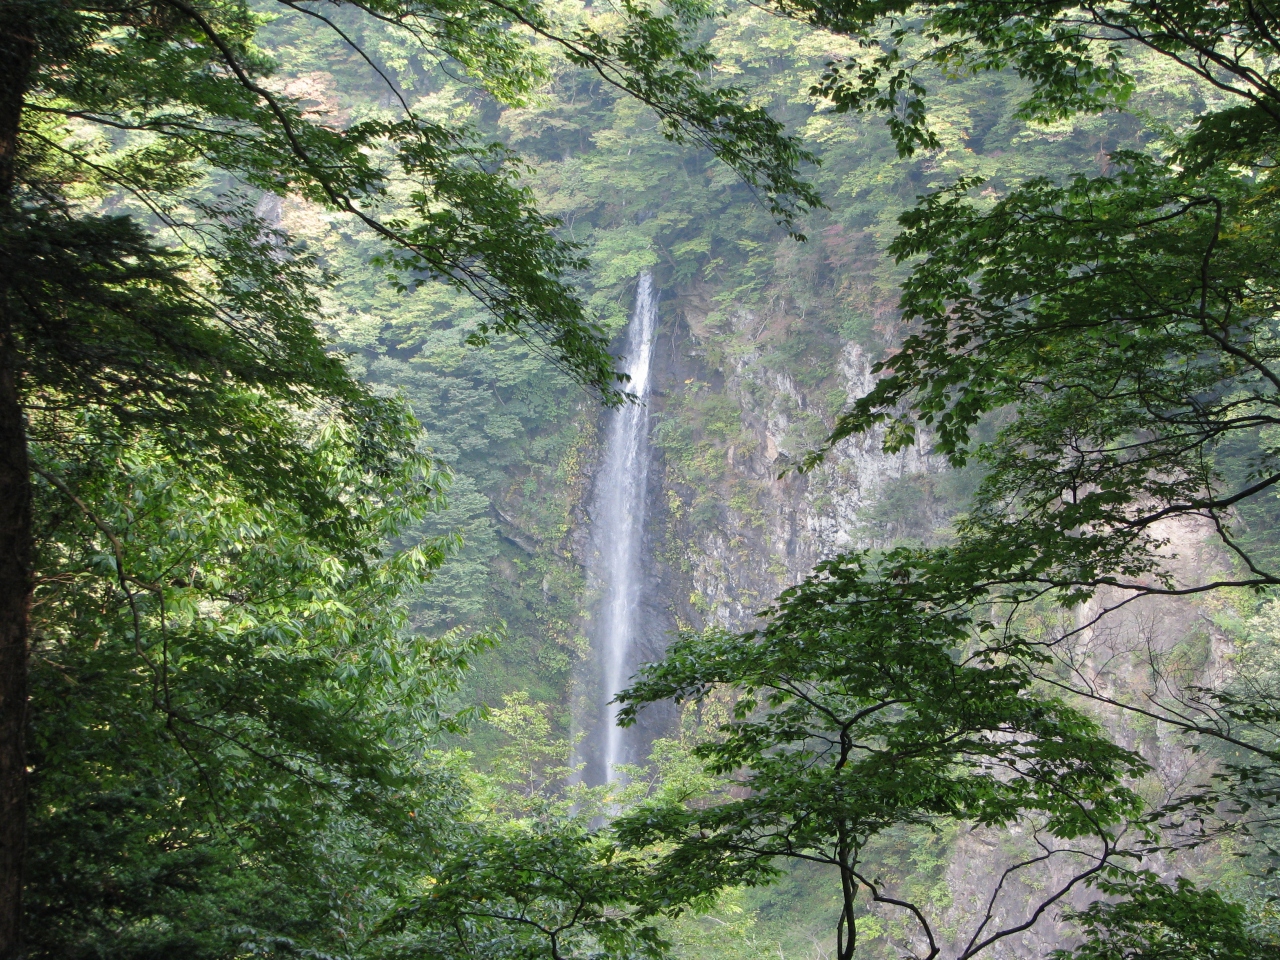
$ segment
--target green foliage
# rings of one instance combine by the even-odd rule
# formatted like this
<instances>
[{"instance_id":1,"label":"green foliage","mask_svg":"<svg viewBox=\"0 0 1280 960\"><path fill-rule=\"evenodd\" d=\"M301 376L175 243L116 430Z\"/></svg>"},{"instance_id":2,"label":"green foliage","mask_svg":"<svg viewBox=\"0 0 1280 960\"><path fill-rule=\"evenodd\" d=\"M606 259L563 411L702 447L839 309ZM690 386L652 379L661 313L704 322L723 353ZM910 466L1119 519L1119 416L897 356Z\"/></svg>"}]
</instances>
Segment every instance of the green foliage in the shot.
<instances>
[{"instance_id":1,"label":"green foliage","mask_svg":"<svg viewBox=\"0 0 1280 960\"><path fill-rule=\"evenodd\" d=\"M453 857L440 873L427 882L428 889L402 907L388 925L414 924L431 932L408 940L404 949L436 957L507 956L519 958L550 957L554 960L598 956L658 958L665 954L666 942L633 904L653 902L654 894L643 860L617 851L607 840L582 828L549 832L513 827L470 843L456 843Z\"/></svg>"},{"instance_id":2,"label":"green foliage","mask_svg":"<svg viewBox=\"0 0 1280 960\"><path fill-rule=\"evenodd\" d=\"M1252 960L1272 955L1279 943L1250 931L1243 907L1225 900L1212 890L1200 890L1182 877L1173 885L1167 885L1148 872L1131 879L1099 881L1098 888L1119 901L1099 900L1071 917L1084 933L1084 942L1073 950L1054 951L1056 960L1160 960L1178 958L1189 960Z\"/></svg>"},{"instance_id":3,"label":"green foliage","mask_svg":"<svg viewBox=\"0 0 1280 960\"><path fill-rule=\"evenodd\" d=\"M888 421L888 450L913 442L915 417L935 434L938 449L959 465L970 455L972 430L990 411L1011 406L1018 416L977 453L990 469L968 529L973 538L1008 537L1009 512L1041 568L1056 582L1087 584L1150 572L1157 563L1155 522L1179 516L1208 516L1255 583L1272 582L1234 540L1226 510L1266 494L1276 477L1267 440L1273 393L1271 209L1265 171L1243 172L1266 151L1264 136L1249 156L1219 129L1238 109L1229 105L1201 117L1191 135L1167 141L1178 161L1130 151L1112 154L1114 172L1095 178L1078 173L1065 184L1035 178L994 201L970 195L981 181L967 178L923 198L890 248L899 261L914 264L901 298L904 317L916 325L897 353L877 367L887 375L839 419L831 441ZM1012 66L1032 83L1020 110L1047 120L1116 102L1132 79L1116 44L1089 44L1085 26L1054 5L1010 11L979 3L937 9L918 29L930 38L976 34L940 48L936 56L973 71ZM1194 49L1207 56L1235 33L1267 44L1266 31L1230 3L1210 14L1179 4L1115 4L1088 15L1166 53L1194 76L1199 68L1180 57ZM1222 69L1251 77L1250 55L1240 51ZM852 24L880 11L852 4L839 8ZM1048 529L1081 532L1049 544ZM1034 56L1022 44L1032 36L1045 42ZM858 105L870 107L877 98L850 94ZM901 27L893 36L902 44L914 28Z\"/></svg>"},{"instance_id":4,"label":"green foliage","mask_svg":"<svg viewBox=\"0 0 1280 960\"><path fill-rule=\"evenodd\" d=\"M486 608L475 587L496 551L488 505L468 476L455 487L472 550L435 585L421 586L459 539L432 517L444 485L401 398L357 382L316 329L336 299L382 312L410 301L423 309L386 335L330 314L335 333L352 334L366 370L426 355L423 389L409 391L426 421L452 420L440 438L459 452L508 443L484 480L500 475L528 424L552 419L575 379L613 403L623 399L605 334L572 287L585 261L533 198L525 163L458 113L442 116L430 83L459 66L505 104L523 105L543 78L546 49L655 110L667 140L700 142L722 157L787 227L817 199L795 170L808 157L780 125L733 87L706 82L710 56L693 38L706 10L627 5L606 15L544 5L388 2L310 5L187 0L21 3L0 13L5 57L31 39L32 71L6 77L6 116L21 117L16 164L6 152L0 178L4 368L18 376L36 462L40 560L34 649L32 949L39 956L380 956L412 941L469 946L456 918L479 901L463 883L449 918L431 910L378 926L431 875L466 877L466 851L502 848L535 873L547 859L573 874L524 904L551 916L574 890L597 890L601 909L591 919L567 912L565 943L660 949L649 927L617 918L614 905L638 899L605 844L574 821L515 836L475 815L464 779L429 746L463 724L442 704L483 642L456 628ZM492 381L475 385L473 345L495 345ZM556 464L572 455L562 429L533 444ZM488 926L518 956L522 918ZM340 84L362 104L347 110L328 95ZM576 583L560 575L557 589L572 604ZM545 566L544 597L558 569Z\"/></svg>"},{"instance_id":5,"label":"green foliage","mask_svg":"<svg viewBox=\"0 0 1280 960\"><path fill-rule=\"evenodd\" d=\"M293 942L324 953L341 952L348 930L386 907L407 872L423 868L462 796L455 777L420 760L429 737L456 721L440 711L439 697L456 684L477 644L452 635L431 640L406 633L405 589L440 561L440 545L427 541L386 553L386 540L436 502L439 479L413 460L385 478L359 466L334 428L316 438L313 461L330 496L344 504L360 533L341 556L311 535L307 521L286 502L247 498L216 465L195 476L146 439L109 445L100 423L88 421L77 439L98 449L97 469L57 461L55 449L38 449L41 462L65 478L41 485L39 620L32 656L30 955L144 957L179 951L194 957L240 956L246 941Z\"/></svg>"},{"instance_id":6,"label":"green foliage","mask_svg":"<svg viewBox=\"0 0 1280 960\"><path fill-rule=\"evenodd\" d=\"M955 466L975 458L985 472L971 508L956 526L956 540L928 566L919 612L960 596L961 610L1000 610L1003 634L1016 645L1020 629L1053 602L1088 613L1057 631L1041 632L1049 659L1024 661L1053 688L1169 724L1216 758L1216 772L1150 814L1185 827L1223 814L1255 843L1267 835L1275 807L1275 702L1267 682L1210 690L1196 686L1185 649L1150 655L1156 689L1142 704L1103 690L1072 663L1072 644L1117 609L1148 595L1211 595L1242 585L1261 591L1276 584L1274 539L1263 532L1274 508L1275 299L1272 158L1280 100L1268 62L1276 53L1275 14L1254 3L1121 2L1095 5L995 3L838 3L785 3L783 9L856 40L861 53L830 65L813 91L842 111L882 114L900 157L945 149L947 80L964 77L1017 77L1015 117L1048 127L1111 111L1141 111L1153 88L1213 89L1124 149L1100 148L1097 163L1040 177L954 176L920 198L888 250L908 273L902 285L904 332L900 348L876 364L877 387L846 410L810 467L839 439L883 425L886 450L902 450L924 430ZM1252 956L1265 949L1245 935L1238 908L1180 881L1172 888L1146 881L1109 888L1127 899L1082 913L1087 938L1079 956ZM1225 560L1185 563L1186 546L1209 538ZM1230 832L1221 819L1198 840Z\"/></svg>"},{"instance_id":7,"label":"green foliage","mask_svg":"<svg viewBox=\"0 0 1280 960\"><path fill-rule=\"evenodd\" d=\"M504 735L504 744L491 752L487 779L497 787L491 808L511 819L534 817L544 821L551 817L569 815L572 805L590 801L591 791L573 788L576 775L581 771L568 763L574 746L567 738L554 735L553 720L547 705L531 703L526 693L516 692L505 697L503 707L490 710L486 721Z\"/></svg>"},{"instance_id":8,"label":"green foliage","mask_svg":"<svg viewBox=\"0 0 1280 960\"><path fill-rule=\"evenodd\" d=\"M285 3L267 5L272 16L296 20L346 45L401 107L396 115L340 119L319 113L272 79L275 66L256 38L265 18L241 2L167 0L145 6L122 0L105 4L18 3L5 16L39 39L23 115L20 195L36 209L74 183L79 195L125 190L184 241L199 250L204 235L252 223L245 210L223 200L212 208L198 193L215 176L228 175L256 189L305 199L351 220L379 239L381 260L410 286L431 277L477 298L489 311L470 336L478 344L506 331L541 341L574 377L616 402L619 397L603 331L585 314L568 277L584 265L520 181L522 163L501 145L481 139L465 123L442 124L413 109L387 74L346 31L387 31L419 56L446 55L468 68L496 95L519 104L542 75L525 35L506 28L513 19L553 43L569 58L657 110L669 139L702 141L769 197L772 209L785 223L817 199L794 171L807 156L764 111L743 103L739 90L706 87L698 76L709 56L689 39L701 11L692 5L666 15L628 4L611 25L555 22L538 3L509 8L474 2L440 6L390 0L324 11ZM229 276L248 290L269 290L238 263Z\"/></svg>"},{"instance_id":9,"label":"green foliage","mask_svg":"<svg viewBox=\"0 0 1280 960\"><path fill-rule=\"evenodd\" d=\"M1147 768L1141 758L1111 742L1098 725L1063 702L1037 694L1025 662L1039 659L1030 646L971 616L964 594L930 597L931 584L916 577L934 558L900 548L881 557L851 555L820 565L802 585L784 593L764 629L743 634L684 635L621 696L623 721L633 721L642 705L668 699L697 701L723 685L739 693L731 719L719 727L719 737L694 749L710 773L732 777L735 793L710 806L655 801L614 824L623 842L640 847L658 841L672 845L657 867L669 896L690 898L718 886L767 882L777 875L776 861L792 858L836 866L844 895L837 935L839 956L851 956L857 939L856 893L908 910L931 946L938 942L928 903L906 902L863 869L866 847L894 827L964 823L982 826L1027 825L1036 835L1044 854L1009 866L1010 874L1057 856L1070 864L1065 885L1055 880L1045 906L1123 854L1120 837L1142 804L1124 782ZM1032 924L1039 911L1003 926L993 918L999 887L960 956L971 956Z\"/></svg>"},{"instance_id":10,"label":"green foliage","mask_svg":"<svg viewBox=\"0 0 1280 960\"><path fill-rule=\"evenodd\" d=\"M891 372L843 416L833 438L888 420L888 449L912 443L915 416L937 437L937 448L961 466L970 454L969 436L983 415L1010 406L1019 415L976 450L986 472L970 514L960 526L961 552L987 560L990 580L1060 585L1064 592L1154 575L1172 589L1159 552L1172 518L1205 517L1216 524L1218 539L1237 556L1246 582L1271 583L1265 542L1237 539L1229 511L1238 504L1258 503L1245 517L1260 516L1277 475L1273 452L1263 436L1273 417L1273 329L1266 304L1274 256L1264 241L1273 210L1256 202L1255 186L1223 173L1190 181L1153 161L1127 154L1129 170L1109 177L1077 179L1065 188L1034 181L984 210L963 195L969 184L932 196L903 220L908 228L894 245L902 257L929 254L904 287L903 310L922 326L884 366Z\"/></svg>"},{"instance_id":11,"label":"green foliage","mask_svg":"<svg viewBox=\"0 0 1280 960\"><path fill-rule=\"evenodd\" d=\"M320 472L300 435L294 411L328 404L352 427L345 440L376 470L391 470L413 426L398 403L378 399L350 378L338 359L327 354L310 321L317 303L309 285L312 264L255 235L252 223L224 230L215 252L220 262L208 288L194 285L184 276L190 259L161 249L131 220L122 216L78 217L56 206L16 209L0 209L4 279L1 289L7 336L18 356L34 436L59 437L67 428L68 412L95 410L100 431L145 429L181 462L217 462L228 468L248 487L272 496L288 494L315 522L314 533L341 542L344 510L316 480Z\"/></svg>"},{"instance_id":12,"label":"green foliage","mask_svg":"<svg viewBox=\"0 0 1280 960\"><path fill-rule=\"evenodd\" d=\"M1035 647L988 624L982 585L1000 579L1018 601L1051 586L1153 571L1143 461L1125 451L1155 413L1175 427L1151 440L1166 503L1196 511L1207 477L1222 501L1272 475L1267 373L1214 347L1215 330L1270 362L1268 183L1231 172L1274 142L1264 106L1214 114L1180 140L1179 166L1134 152L1117 168L1104 154L1151 143L1130 119L1071 112L1123 102L1162 121L1222 100L1064 24L1058 4L921 4L866 46L868 25L905 4L787 5L837 34L740 6L708 26L702 6L584 8L574 5L161 3L50 4L23 160L24 206L6 212L6 314L22 318L49 551L37 665L37 921L47 955L656 955L665 937L711 955L775 951L753 893L734 887L716 909L705 896L720 883L763 880L779 858L814 855L863 872L852 888L944 912L939 866L959 820L1112 836L1137 805L1120 778L1141 765L1031 681ZM756 787L728 791L672 743L616 804L655 794L626 829L668 843L655 863L587 829L603 798L567 788L565 719L539 702L560 698L582 645L571 538L593 434L573 380L610 390L607 333L625 320L629 283L644 267L710 304L693 322L708 365L739 374L744 394L783 372L833 415L848 401L833 381L840 340L855 338L875 356L915 335L885 366L884 407L856 406L836 432L866 425L944 384L935 415L958 460L986 413L1013 402L1027 413L975 458L994 471L954 548L849 558L791 596L768 628L746 637L686 637L638 690L714 701L713 683L751 691L698 758ZM759 488L725 470L752 443L739 406L700 377L669 397L655 436L673 482L672 514L703 530L734 514L760 521ZM1270 768L1256 759L1273 721L1254 688L1214 701L1248 743L1217 794L1267 803ZM428 748L453 702L502 701L466 742L482 775ZM1232 542L1270 571L1270 488L1228 506ZM845 885L828 902L878 948L904 947L913 924L847 899ZM987 177L982 187L936 195L911 216L897 266L879 257L904 206L960 176ZM396 392L431 432L434 461L455 473L448 512L428 512L439 487ZM825 111L807 93L825 61L868 56L834 65L815 86L840 112L892 106L890 135ZM926 481L896 487L875 516L901 523L936 495ZM1249 30L1230 3L1196 13L1195 43ZM825 162L813 175L835 210L822 211L793 171L808 155L783 129L802 133ZM1153 38L1151 11L1186 14L1186 4L1099 7ZM310 327L316 317L371 388L355 387ZM793 415L789 444L812 445L828 426ZM466 633L503 622L505 643L481 655ZM116 439L83 444L80 392L89 386L93 434ZM907 286L908 330L895 310L896 286L925 257ZM954 349L951 305L964 304L968 341ZM1145 294L1173 307L1173 320L1140 312ZM1097 942L1129 918L1098 913ZM263 190L283 197L279 216L252 203ZM659 920L691 899L712 913ZM1060 534L1063 501L1082 524ZM343 421L318 442L312 420ZM1064 175L1098 155L1099 174ZM72 80L108 70L102 90Z\"/></svg>"}]
</instances>

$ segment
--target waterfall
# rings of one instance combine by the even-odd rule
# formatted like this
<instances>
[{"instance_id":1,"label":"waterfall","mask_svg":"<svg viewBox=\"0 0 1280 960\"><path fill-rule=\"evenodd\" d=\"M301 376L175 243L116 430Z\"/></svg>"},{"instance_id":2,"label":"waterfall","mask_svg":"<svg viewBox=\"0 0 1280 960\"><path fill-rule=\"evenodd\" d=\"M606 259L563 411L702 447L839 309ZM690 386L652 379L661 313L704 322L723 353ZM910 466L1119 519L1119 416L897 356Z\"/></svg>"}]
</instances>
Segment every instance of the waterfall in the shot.
<instances>
[{"instance_id":1,"label":"waterfall","mask_svg":"<svg viewBox=\"0 0 1280 960\"><path fill-rule=\"evenodd\" d=\"M599 694L594 705L595 713L584 725L591 732L587 745L594 768L588 778L604 783L615 781L617 765L628 762L626 732L616 725L617 707L609 702L625 686L633 667L632 656L640 631L643 573L643 550L649 457L648 438L650 418L647 404L658 303L650 273L640 275L633 312L627 330L622 369L631 378L627 388L638 400L617 408L608 414L603 455L595 483L590 514L592 549L587 563L589 576L600 597L592 622L592 645L597 659Z\"/></svg>"}]
</instances>

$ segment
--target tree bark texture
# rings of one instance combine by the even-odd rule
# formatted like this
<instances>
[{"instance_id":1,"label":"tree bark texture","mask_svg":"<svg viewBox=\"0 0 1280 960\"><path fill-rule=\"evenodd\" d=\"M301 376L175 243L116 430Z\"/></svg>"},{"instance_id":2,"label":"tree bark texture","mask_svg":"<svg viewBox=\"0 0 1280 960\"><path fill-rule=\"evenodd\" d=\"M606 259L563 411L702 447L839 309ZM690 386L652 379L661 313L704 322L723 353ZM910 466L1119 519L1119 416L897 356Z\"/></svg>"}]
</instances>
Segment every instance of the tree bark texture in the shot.
<instances>
[{"instance_id":1,"label":"tree bark texture","mask_svg":"<svg viewBox=\"0 0 1280 960\"><path fill-rule=\"evenodd\" d=\"M19 143L19 127L24 99L36 46L36 41L27 3L22 0L0 0L0 202L7 202L13 189Z\"/></svg>"},{"instance_id":2,"label":"tree bark texture","mask_svg":"<svg viewBox=\"0 0 1280 960\"><path fill-rule=\"evenodd\" d=\"M0 276L0 960L19 960L24 954L22 935L22 903L27 797L25 742L29 630L33 585L33 541L31 485L24 409L21 402L18 346L5 306L4 278ZM0 215L11 214L19 144L19 122L36 46L29 5L21 0L0 0Z\"/></svg>"},{"instance_id":3,"label":"tree bark texture","mask_svg":"<svg viewBox=\"0 0 1280 960\"><path fill-rule=\"evenodd\" d=\"M33 587L31 490L23 409L20 402L15 358L11 343L0 345L0 960L18 960L23 954L21 930L26 814L26 773L25 740L29 621Z\"/></svg>"}]
</instances>

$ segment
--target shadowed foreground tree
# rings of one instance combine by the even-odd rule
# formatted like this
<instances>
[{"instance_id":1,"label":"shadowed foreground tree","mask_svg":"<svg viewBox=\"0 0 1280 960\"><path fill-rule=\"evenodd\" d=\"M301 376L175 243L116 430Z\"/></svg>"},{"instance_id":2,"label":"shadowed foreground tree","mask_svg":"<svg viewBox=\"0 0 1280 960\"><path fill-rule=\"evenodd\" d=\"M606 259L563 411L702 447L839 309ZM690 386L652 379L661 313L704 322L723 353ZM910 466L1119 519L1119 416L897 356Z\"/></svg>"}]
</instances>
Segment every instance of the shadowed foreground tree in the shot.
<instances>
[{"instance_id":1,"label":"shadowed foreground tree","mask_svg":"<svg viewBox=\"0 0 1280 960\"><path fill-rule=\"evenodd\" d=\"M1173 960L1250 960L1273 955L1276 944L1251 926L1243 908L1211 890L1200 890L1182 877L1168 885L1148 871L1122 882L1099 882L1100 891L1118 899L1097 901L1072 917L1085 932L1084 941L1074 949L1054 951L1054 960Z\"/></svg>"},{"instance_id":2,"label":"shadowed foreground tree","mask_svg":"<svg viewBox=\"0 0 1280 960\"><path fill-rule=\"evenodd\" d=\"M1131 861L1145 836L1133 826L1143 804L1125 783L1148 768L1139 756L1114 744L1096 723L1060 701L1039 694L1021 658L1043 660L1025 640L996 634L996 626L972 616L972 593L961 583L950 597L935 596L916 579L931 557L900 549L880 559L848 557L820 565L803 584L784 593L764 628L741 635L684 635L622 695L624 721L633 721L642 706L667 699L695 702L726 687L738 693L732 718L694 751L711 773L731 777L733 793L693 807L674 799L642 806L615 824L622 843L642 847L655 842L670 845L656 868L656 888L682 903L724 886L767 882L787 859L829 865L838 875L841 907L835 937L838 960L854 957L860 922L870 918L858 899L899 912L909 931L893 948L929 960L942 953L966 960L1029 928L1073 890ZM1018 829L1029 841L1009 855L994 849L985 905L945 936L946 921L933 905L876 876L875 844L905 827L940 833L952 827ZM1021 883L1034 892L1030 903L1019 903L1013 889Z\"/></svg>"},{"instance_id":3,"label":"shadowed foreground tree","mask_svg":"<svg viewBox=\"0 0 1280 960\"><path fill-rule=\"evenodd\" d=\"M912 574L921 613L956 598L1001 626L982 646L1007 653L1050 688L1166 725L1215 762L1207 777L1147 816L1176 827L1169 844L1195 843L1226 833L1246 836L1262 870L1273 869L1280 776L1280 706L1273 673L1242 674L1220 690L1177 681L1152 658L1153 687L1143 696L1122 697L1109 690L1075 656L1081 638L1144 598L1198 597L1244 605L1247 592L1265 598L1280 582L1276 531L1280 394L1275 158L1280 138L1280 91L1274 65L1280 50L1280 8L1258 0L1121 0L1093 3L780 0L782 13L860 40L863 54L830 64L813 90L840 110L883 115L902 155L935 148L929 98L947 77L1007 71L1022 82L1021 120L1046 123L1125 109L1141 67L1164 82L1198 85L1207 106L1180 129L1152 132L1143 151L1115 152L1101 170L1000 186L967 179L921 198L889 251L911 270L899 300L906 336L876 367L877 385L843 411L825 446L804 464L813 469L831 446L856 433L883 427L888 451L902 450L922 433L956 467L976 459L985 477L951 544L933 554ZM1181 887L1152 892L1136 881L1110 889L1167 905L1168 944L1180 943L1176 925L1192 915ZM1040 613L1066 607L1061 629L1041 632L1034 657L1015 641ZM1090 938L1118 929L1142 912L1099 909L1083 916ZM1211 563L1179 562L1187 544L1208 544L1221 559ZM1151 944L1133 952L1101 946L1083 956L1164 956Z\"/></svg>"},{"instance_id":4,"label":"shadowed foreground tree","mask_svg":"<svg viewBox=\"0 0 1280 960\"><path fill-rule=\"evenodd\" d=\"M356 565L368 561L368 525L321 462L313 422L331 420L355 471L390 480L414 454L415 428L398 403L376 397L350 378L313 329L322 270L253 209L262 192L294 196L352 220L384 241L386 265L407 285L437 278L477 297L491 313L476 342L503 331L528 338L609 403L623 399L602 331L584 311L567 278L581 263L518 181L519 160L464 128L441 126L404 108L399 118L338 124L310 112L273 77L276 66L254 39L268 15L294 16L347 42L397 99L397 86L355 40L363 29L385 30L408 48L457 63L499 97L517 103L540 79L530 34L559 43L576 62L656 109L670 138L707 145L756 188L784 224L817 199L794 173L806 156L769 117L730 88L713 89L700 78L710 56L689 39L701 7L676 3L665 13L626 3L606 30L587 19L556 23L541 4L404 0L242 3L238 0L7 0L0 8L0 553L0 959L22 956L20 924L26 785L23 737L32 592L38 582L32 535L32 473L111 541L110 508L78 494L72 481L102 453L139 444L151 444L176 473L208 471L238 495L296 514L302 536ZM192 717L157 696L167 736ZM112 574L132 607L133 574L118 565ZM138 640L139 663L156 663Z\"/></svg>"},{"instance_id":5,"label":"shadowed foreground tree","mask_svg":"<svg viewBox=\"0 0 1280 960\"><path fill-rule=\"evenodd\" d=\"M249 495L219 465L180 468L159 444L131 432L112 439L112 425L87 417L74 439L100 456L60 459L44 444L36 502L39 583L31 666L31 803L26 893L28 957L222 957L359 950L341 931L369 923L409 878L429 872L466 795L449 771L426 761L427 746L443 724L437 698L452 687L476 643L457 636L423 639L408 629L405 596L441 560L443 544L413 542L388 550L435 503L441 480L421 458L406 457L383 475L367 469L352 456L341 426L329 425L314 441L308 469L346 509L349 526L341 554L317 538L290 501Z\"/></svg>"}]
</instances>

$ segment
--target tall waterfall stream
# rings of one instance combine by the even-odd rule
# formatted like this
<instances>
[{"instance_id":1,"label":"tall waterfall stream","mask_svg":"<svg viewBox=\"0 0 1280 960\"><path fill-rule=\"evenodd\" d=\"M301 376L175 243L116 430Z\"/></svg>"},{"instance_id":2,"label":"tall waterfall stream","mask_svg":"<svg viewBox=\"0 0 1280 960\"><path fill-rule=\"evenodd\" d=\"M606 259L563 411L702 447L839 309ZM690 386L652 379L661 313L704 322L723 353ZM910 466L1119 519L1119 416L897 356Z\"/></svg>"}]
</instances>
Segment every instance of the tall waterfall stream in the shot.
<instances>
[{"instance_id":1,"label":"tall waterfall stream","mask_svg":"<svg viewBox=\"0 0 1280 960\"><path fill-rule=\"evenodd\" d=\"M634 306L626 334L622 370L630 376L629 390L638 400L609 412L603 454L595 482L590 509L592 546L587 565L589 578L600 597L592 621L591 639L597 662L598 693L590 704L596 715L584 718L586 775L588 781L608 783L617 779L617 766L636 759L628 755L627 732L616 726L617 707L609 702L626 685L633 667L633 654L641 629L641 605L644 581L643 556L649 459L649 409L647 405L658 303L651 276L645 272L639 279Z\"/></svg>"}]
</instances>

